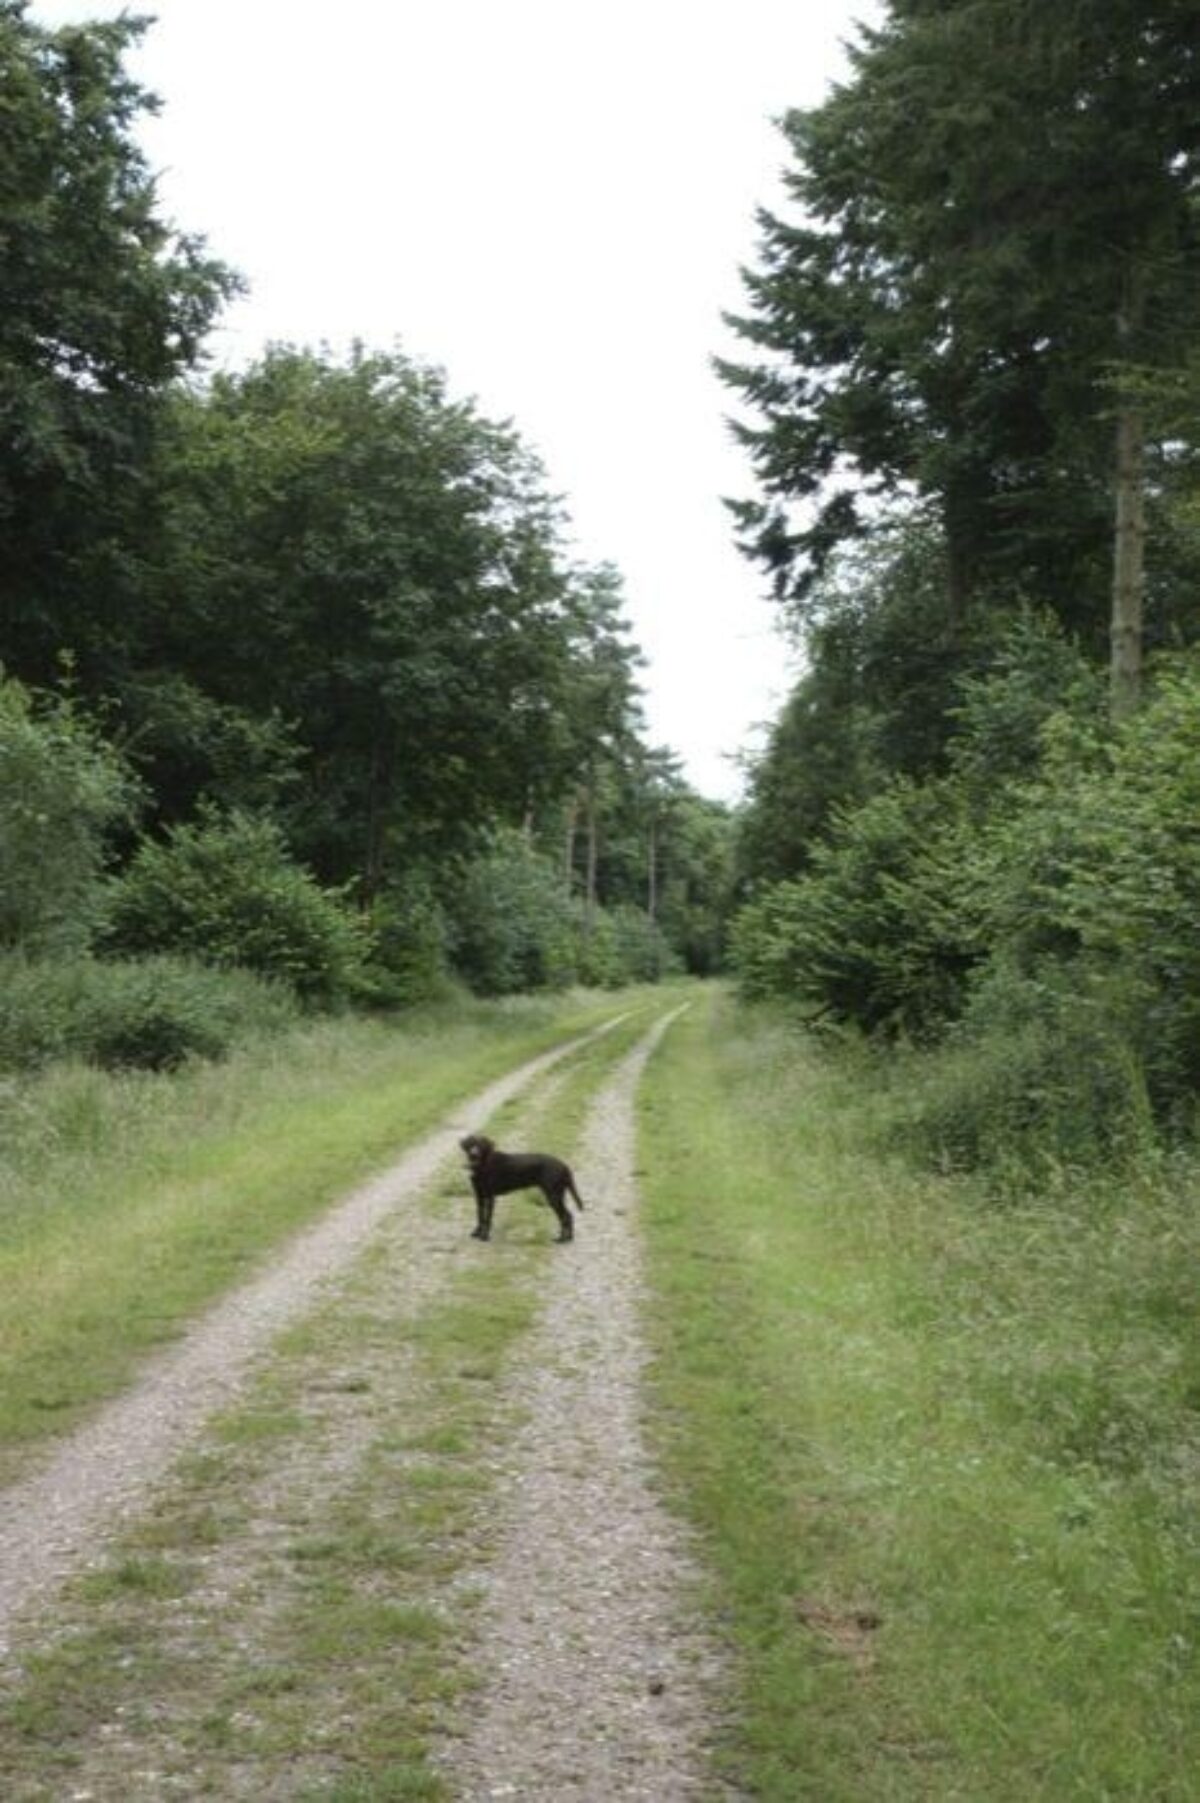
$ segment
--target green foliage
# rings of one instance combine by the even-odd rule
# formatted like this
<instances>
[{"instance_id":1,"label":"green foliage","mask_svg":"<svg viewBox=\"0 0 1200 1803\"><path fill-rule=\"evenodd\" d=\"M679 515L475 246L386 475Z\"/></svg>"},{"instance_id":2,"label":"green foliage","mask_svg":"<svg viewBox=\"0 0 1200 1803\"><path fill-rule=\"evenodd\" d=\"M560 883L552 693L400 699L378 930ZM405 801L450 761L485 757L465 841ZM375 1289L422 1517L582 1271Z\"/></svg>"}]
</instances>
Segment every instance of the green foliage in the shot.
<instances>
[{"instance_id":1,"label":"green foliage","mask_svg":"<svg viewBox=\"0 0 1200 1803\"><path fill-rule=\"evenodd\" d=\"M1050 959L1030 974L993 959L974 990L962 1020L935 1054L905 1072L908 1101L899 1138L939 1167L988 1171L994 1181L1009 1181L1017 1188L1065 1169L1125 1169L1154 1146L1155 1136L1149 1094L1133 1031L1134 995L1117 981Z\"/></svg>"},{"instance_id":2,"label":"green foliage","mask_svg":"<svg viewBox=\"0 0 1200 1803\"><path fill-rule=\"evenodd\" d=\"M144 841L124 875L113 884L108 901L105 943L124 953L172 950L220 967L241 967L289 985L304 999L328 1005L349 998L361 980L369 946L368 934L339 896L324 890L288 856L279 829L267 821L236 813L224 818L212 814L197 825L174 828L164 842Z\"/></svg>"},{"instance_id":3,"label":"green foliage","mask_svg":"<svg viewBox=\"0 0 1200 1803\"><path fill-rule=\"evenodd\" d=\"M739 864L750 884L796 876L808 866L813 843L828 826L833 812L863 803L892 774L919 779L944 770L965 678L989 671L1008 616L1004 609L973 613L967 621L952 618L945 604L946 560L939 536L922 514L913 512L838 555L811 591L804 639L806 669L775 722L763 754L751 767L748 801L739 830Z\"/></svg>"},{"instance_id":4,"label":"green foliage","mask_svg":"<svg viewBox=\"0 0 1200 1803\"><path fill-rule=\"evenodd\" d=\"M672 956L688 973L707 977L718 973L724 966L728 920L732 910L735 881L735 821L727 806L683 791L663 821L656 857L659 890L656 920Z\"/></svg>"},{"instance_id":5,"label":"green foliage","mask_svg":"<svg viewBox=\"0 0 1200 1803\"><path fill-rule=\"evenodd\" d=\"M445 996L452 983L449 958L450 929L444 911L437 898L434 883L426 873L415 871L402 881L393 882L375 904L371 914L372 958L363 978L362 999L381 1006L398 1006L433 1000Z\"/></svg>"},{"instance_id":6,"label":"green foliage","mask_svg":"<svg viewBox=\"0 0 1200 1803\"><path fill-rule=\"evenodd\" d=\"M28 1069L58 1059L73 1058L109 1068L173 1069L190 1057L216 1058L250 1032L274 1032L294 1018L297 1009L289 991L241 971L217 971L191 961L165 956L126 961L58 957L44 962L11 956L0 963L0 1066L10 1070Z\"/></svg>"},{"instance_id":7,"label":"green foliage","mask_svg":"<svg viewBox=\"0 0 1200 1803\"><path fill-rule=\"evenodd\" d=\"M679 971L681 962L672 952L663 933L642 909L623 903L610 910L598 909L585 931L581 924L578 951L578 977L583 984L605 988L617 988L633 983L656 982Z\"/></svg>"},{"instance_id":8,"label":"green foliage","mask_svg":"<svg viewBox=\"0 0 1200 1803\"><path fill-rule=\"evenodd\" d=\"M774 886L746 908L735 924L733 958L747 995L800 994L836 1020L853 1022L868 1031L930 1039L960 1010L968 973L981 954L978 932L960 879L959 796L951 783L918 785L898 779L857 809L836 814L829 837L814 849L811 873L792 882Z\"/></svg>"},{"instance_id":9,"label":"green foliage","mask_svg":"<svg viewBox=\"0 0 1200 1803\"><path fill-rule=\"evenodd\" d=\"M132 16L47 30L16 0L0 3L0 241L4 246L4 302L0 328L0 555L6 574L4 658L14 673L38 684L53 681L62 649L75 650L86 694L94 694L121 659L130 628L137 557L156 514L148 479L163 390L196 361L204 334L236 282L197 239L175 233L158 211L155 180L135 137L138 118L154 104L124 68L147 23Z\"/></svg>"},{"instance_id":10,"label":"green foliage","mask_svg":"<svg viewBox=\"0 0 1200 1803\"><path fill-rule=\"evenodd\" d=\"M985 808L996 806L999 786L1036 776L1042 763L1047 732L1055 720L1060 739L1068 719L1078 723L1079 732L1100 732L1106 713L1105 690L1099 675L1051 615L1023 609L1008 623L983 672L962 674L957 684L957 702L952 711L956 732L949 748L949 759L975 806Z\"/></svg>"},{"instance_id":11,"label":"green foliage","mask_svg":"<svg viewBox=\"0 0 1200 1803\"><path fill-rule=\"evenodd\" d=\"M926 1149L956 1165L1030 1170L1121 1161L1145 1152L1157 1128L1191 1128L1200 1077L1200 860L1194 827L1200 815L1200 668L1188 657L1164 665L1151 701L1115 735L1104 730L1099 685L1055 632L1028 620L1016 630L994 675L966 684L949 779L917 786L897 781L861 807L837 817L805 877L767 888L739 917L734 956L745 994L793 996L870 1033L949 1043L916 1081L913 1133Z\"/></svg>"},{"instance_id":12,"label":"green foliage","mask_svg":"<svg viewBox=\"0 0 1200 1803\"><path fill-rule=\"evenodd\" d=\"M451 922L454 967L477 994L493 996L567 987L575 977L575 915L559 871L516 833L499 834L489 850L466 864L449 905Z\"/></svg>"},{"instance_id":13,"label":"green foliage","mask_svg":"<svg viewBox=\"0 0 1200 1803\"><path fill-rule=\"evenodd\" d=\"M20 947L28 951L83 948L90 936L99 897L106 838L115 826L130 822L138 793L126 768L83 717L66 702L45 699L39 706L20 684L0 678L0 947Z\"/></svg>"},{"instance_id":14,"label":"green foliage","mask_svg":"<svg viewBox=\"0 0 1200 1803\"><path fill-rule=\"evenodd\" d=\"M1171 367L1198 331L1195 118L1200 82L1192 14L1185 0L1081 0L1066 10L1013 4L1011 0L891 0L879 29L864 33L852 53L851 76L818 108L785 116L796 218L763 216L762 266L747 277L750 311L736 323L754 359L725 373L759 417L743 431L763 492L739 510L749 549L773 572L780 595L803 602L837 545L875 526L878 499L917 494L935 506L947 551L946 590L951 617L985 593L1029 593L1098 638L1106 626L1114 366Z\"/></svg>"},{"instance_id":15,"label":"green foliage","mask_svg":"<svg viewBox=\"0 0 1200 1803\"><path fill-rule=\"evenodd\" d=\"M167 819L187 816L202 795L233 799L238 768L278 787L271 801L296 851L327 882L355 881L368 907L413 863L459 854L479 831L558 801L588 756L627 727L631 683L618 576L569 568L560 543L562 519L539 464L509 425L492 422L452 395L444 373L400 354L355 349L344 364L312 351L277 346L248 371L219 377L203 392L177 395L161 461L165 524L149 581L173 602L168 620L153 606L122 692ZM153 679L165 657L184 705L166 708ZM250 760L221 754L254 730L260 735Z\"/></svg>"},{"instance_id":16,"label":"green foliage","mask_svg":"<svg viewBox=\"0 0 1200 1803\"><path fill-rule=\"evenodd\" d=\"M76 707L28 709L13 689L0 700L0 946L86 948L106 829L124 826L118 852L129 853L131 789L114 754L79 724L83 708L143 785L146 844L111 891L110 949L167 950L280 976L311 1001L401 1002L435 993L447 981L446 927L438 900L471 847L520 823L560 860L568 808L580 819L587 907L643 908L709 969L721 956L720 824L700 819L668 753L641 744L636 666L618 571L574 562L561 506L516 430L455 396L444 373L397 350L346 355L276 345L249 368L191 381L208 327L237 279L162 218L136 129L153 102L125 67L149 22L135 17L46 30L19 0L0 0L0 231L7 280L0 330L0 554L7 580L0 655L17 680L44 688L69 668ZM471 901L462 954L486 989L567 982L578 958L576 924L546 892L518 950L497 930L486 948L482 901ZM627 923L612 931L608 969L661 964ZM367 939L337 902L348 894L379 929L367 972Z\"/></svg>"},{"instance_id":17,"label":"green foliage","mask_svg":"<svg viewBox=\"0 0 1200 1803\"><path fill-rule=\"evenodd\" d=\"M662 932L640 907L627 903L588 909L567 893L560 869L515 832L498 835L487 852L466 865L446 907L451 923L451 950L454 969L480 995L503 995L564 987L576 981L589 986L613 988L636 982L654 982L679 969L679 960Z\"/></svg>"},{"instance_id":18,"label":"green foliage","mask_svg":"<svg viewBox=\"0 0 1200 1803\"><path fill-rule=\"evenodd\" d=\"M1022 794L1020 810L995 824L985 855L990 872L989 931L997 956L1012 956L1027 971L1053 956L1084 985L1094 980L1113 985L1123 1000L1120 1021L1134 1056L1143 1063L1158 1108L1169 1113L1186 1107L1200 1082L1200 857L1194 824L1200 816L1200 668L1188 657L1162 669L1153 699L1110 742L1064 730L1051 737L1043 772Z\"/></svg>"}]
</instances>

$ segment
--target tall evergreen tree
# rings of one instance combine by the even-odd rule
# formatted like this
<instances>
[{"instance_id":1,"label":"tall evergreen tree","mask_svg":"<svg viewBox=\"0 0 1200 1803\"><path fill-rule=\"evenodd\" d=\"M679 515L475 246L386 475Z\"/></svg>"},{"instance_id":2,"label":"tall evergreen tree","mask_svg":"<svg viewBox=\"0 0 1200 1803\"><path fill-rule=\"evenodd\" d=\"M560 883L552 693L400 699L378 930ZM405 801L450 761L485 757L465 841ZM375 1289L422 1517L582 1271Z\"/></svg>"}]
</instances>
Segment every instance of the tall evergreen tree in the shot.
<instances>
[{"instance_id":1,"label":"tall evergreen tree","mask_svg":"<svg viewBox=\"0 0 1200 1803\"><path fill-rule=\"evenodd\" d=\"M1145 427L1121 372L1175 364L1200 327L1200 43L1192 0L1075 0L1051 9L1029 0L893 0L882 29L865 34L853 54L852 78L817 110L789 113L783 125L795 159L787 180L800 220L762 215L762 267L746 276L751 308L735 325L758 359L724 366L726 377L762 418L741 428L765 494L738 509L747 547L772 570L779 595L801 606L834 548L865 527L883 499L918 493L936 504L946 544L948 613L955 621L982 591L1031 594L1098 639L1113 587L1112 668L1117 708L1136 693Z\"/></svg>"}]
</instances>

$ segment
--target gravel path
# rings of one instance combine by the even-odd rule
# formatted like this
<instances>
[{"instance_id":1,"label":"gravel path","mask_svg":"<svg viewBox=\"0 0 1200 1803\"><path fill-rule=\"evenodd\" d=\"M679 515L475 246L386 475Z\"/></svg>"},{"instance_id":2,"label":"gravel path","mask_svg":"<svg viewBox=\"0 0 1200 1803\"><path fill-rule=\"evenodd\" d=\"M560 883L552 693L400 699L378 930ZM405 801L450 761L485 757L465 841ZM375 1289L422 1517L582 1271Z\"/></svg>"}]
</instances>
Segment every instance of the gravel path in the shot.
<instances>
[{"instance_id":1,"label":"gravel path","mask_svg":"<svg viewBox=\"0 0 1200 1803\"><path fill-rule=\"evenodd\" d=\"M639 1424L640 1385L646 1357L638 1322L643 1289L636 1211L634 1096L644 1065L673 1016L668 1016L645 1038L595 1100L579 1162L588 1202L575 1246L556 1262L545 1314L515 1380L529 1416L500 1473L493 1562L483 1576L486 1588L476 1662L485 1684L467 1737L446 1750L442 1762L454 1793L465 1801L510 1798L525 1803L566 1799L603 1803L652 1798L655 1803L726 1795L708 1772L705 1747L720 1715L721 1659L699 1630L688 1604L695 1573L679 1526L657 1498Z\"/></svg>"},{"instance_id":2,"label":"gravel path","mask_svg":"<svg viewBox=\"0 0 1200 1803\"><path fill-rule=\"evenodd\" d=\"M383 1218L424 1190L452 1150L465 1122L482 1120L596 1033L566 1043L512 1071L457 1108L454 1116L382 1175L357 1190L292 1242L269 1271L220 1301L172 1351L150 1364L135 1385L62 1443L44 1466L0 1494L0 1656L6 1654L22 1620L37 1616L63 1580L94 1562L105 1538L143 1506L150 1491L215 1410L229 1404L255 1355L313 1300L319 1288L343 1271L363 1248Z\"/></svg>"}]
</instances>

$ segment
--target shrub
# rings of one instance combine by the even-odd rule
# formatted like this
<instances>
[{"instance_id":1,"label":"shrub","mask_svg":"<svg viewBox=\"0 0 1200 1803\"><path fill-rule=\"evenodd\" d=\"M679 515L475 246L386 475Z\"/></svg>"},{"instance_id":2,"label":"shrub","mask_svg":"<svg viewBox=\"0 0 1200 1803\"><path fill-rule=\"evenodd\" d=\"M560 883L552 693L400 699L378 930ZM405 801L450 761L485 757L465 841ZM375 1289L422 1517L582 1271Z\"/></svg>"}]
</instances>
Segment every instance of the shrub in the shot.
<instances>
[{"instance_id":1,"label":"shrub","mask_svg":"<svg viewBox=\"0 0 1200 1803\"><path fill-rule=\"evenodd\" d=\"M327 891L289 857L277 827L266 821L235 812L227 817L210 815L197 825L176 827L164 842L144 842L124 875L111 886L104 944L123 953L176 952L222 968L241 967L289 985L304 999L329 1006L352 996L362 981L371 939L362 923L351 914L339 893Z\"/></svg>"},{"instance_id":2,"label":"shrub","mask_svg":"<svg viewBox=\"0 0 1200 1803\"><path fill-rule=\"evenodd\" d=\"M557 868L513 832L499 835L488 852L472 861L458 885L453 904L452 944L454 965L473 990L483 995L500 995L567 986L576 976L574 913Z\"/></svg>"},{"instance_id":3,"label":"shrub","mask_svg":"<svg viewBox=\"0 0 1200 1803\"><path fill-rule=\"evenodd\" d=\"M0 1067L22 1070L68 1056L107 1067L174 1068L191 1056L218 1058L249 1032L278 1030L294 1017L297 1008L289 992L242 971L220 972L199 964L164 956L135 961L101 960L86 957L38 962L10 956L0 968Z\"/></svg>"},{"instance_id":4,"label":"shrub","mask_svg":"<svg viewBox=\"0 0 1200 1803\"><path fill-rule=\"evenodd\" d=\"M581 982L590 986L615 988L637 982L654 982L679 969L679 962L658 926L639 907L625 904L611 909L595 909L586 932L581 914L578 929L578 975Z\"/></svg>"},{"instance_id":5,"label":"shrub","mask_svg":"<svg viewBox=\"0 0 1200 1803\"><path fill-rule=\"evenodd\" d=\"M373 954L363 981L363 999L383 1008L432 1000L447 992L452 983L449 961L450 928L430 882L416 872L407 879L390 887L372 911Z\"/></svg>"},{"instance_id":6,"label":"shrub","mask_svg":"<svg viewBox=\"0 0 1200 1803\"><path fill-rule=\"evenodd\" d=\"M833 1017L872 1031L930 1040L962 1009L967 976L982 953L965 878L964 843L960 833L961 794L951 782L918 785L903 779L892 783L859 808L837 814L829 839L814 848L812 873L764 892L735 922L732 959L747 996L804 996Z\"/></svg>"},{"instance_id":7,"label":"shrub","mask_svg":"<svg viewBox=\"0 0 1200 1803\"><path fill-rule=\"evenodd\" d=\"M1122 1165L1153 1143L1154 1133L1145 1075L1129 1025L1141 998L1113 982L1049 960L1036 973L1023 973L1004 963L993 964L981 980L962 1021L943 1048L915 1074L915 1102L904 1133L927 1159L950 1168L1004 1170L1025 1176L1054 1167L1092 1168Z\"/></svg>"},{"instance_id":8,"label":"shrub","mask_svg":"<svg viewBox=\"0 0 1200 1803\"><path fill-rule=\"evenodd\" d=\"M1142 710L1113 737L1087 733L1066 719L1051 723L1041 775L1019 791L1019 804L991 821L979 847L985 926L995 959L1043 982L1053 964L1064 989L1092 996L1096 1007L1107 1006L1146 1077L1159 1115L1187 1114L1200 1084L1200 838L1200 669L1189 659L1172 662Z\"/></svg>"},{"instance_id":9,"label":"shrub","mask_svg":"<svg viewBox=\"0 0 1200 1803\"><path fill-rule=\"evenodd\" d=\"M81 950L88 943L97 910L106 835L115 825L132 819L138 792L133 779L117 757L66 702L46 697L37 702L20 683L0 679L0 947L21 947L30 952Z\"/></svg>"}]
</instances>

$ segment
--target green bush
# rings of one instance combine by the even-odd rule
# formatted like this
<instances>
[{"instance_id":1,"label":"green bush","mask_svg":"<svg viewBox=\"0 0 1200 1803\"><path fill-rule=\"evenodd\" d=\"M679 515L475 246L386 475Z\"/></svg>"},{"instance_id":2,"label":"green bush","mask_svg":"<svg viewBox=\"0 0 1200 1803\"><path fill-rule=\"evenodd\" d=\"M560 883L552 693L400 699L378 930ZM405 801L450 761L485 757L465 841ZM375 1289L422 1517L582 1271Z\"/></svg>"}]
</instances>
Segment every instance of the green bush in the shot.
<instances>
[{"instance_id":1,"label":"green bush","mask_svg":"<svg viewBox=\"0 0 1200 1803\"><path fill-rule=\"evenodd\" d=\"M288 854L278 828L266 821L235 812L226 818L211 815L198 824L175 828L164 842L144 842L124 875L111 886L104 945L120 953L175 952L221 968L244 968L289 985L305 1000L331 1006L355 994L362 981L370 946L370 935L337 894L324 890Z\"/></svg>"},{"instance_id":2,"label":"green bush","mask_svg":"<svg viewBox=\"0 0 1200 1803\"><path fill-rule=\"evenodd\" d=\"M453 898L452 953L455 968L477 994L494 996L565 987L576 979L574 913L557 868L513 832L499 835L487 853L473 860L462 876Z\"/></svg>"},{"instance_id":3,"label":"green bush","mask_svg":"<svg viewBox=\"0 0 1200 1803\"><path fill-rule=\"evenodd\" d=\"M415 873L406 880L392 885L371 912L373 951L362 985L362 999L380 1007L395 1007L433 1000L448 993L453 984L449 960L450 929L430 881Z\"/></svg>"},{"instance_id":4,"label":"green bush","mask_svg":"<svg viewBox=\"0 0 1200 1803\"><path fill-rule=\"evenodd\" d=\"M669 946L662 932L639 907L625 904L611 909L595 909L586 930L581 913L579 925L578 972L580 982L592 987L618 988L631 983L656 982L680 969L680 962Z\"/></svg>"},{"instance_id":5,"label":"green bush","mask_svg":"<svg viewBox=\"0 0 1200 1803\"><path fill-rule=\"evenodd\" d=\"M289 991L240 971L220 972L202 965L167 956L128 961L81 958L34 961L10 955L0 966L0 1068L24 1070L58 1059L73 1058L107 1067L172 1069L190 1057L220 1058L235 1041L252 1032L277 1031L296 1016L296 1004Z\"/></svg>"},{"instance_id":6,"label":"green bush","mask_svg":"<svg viewBox=\"0 0 1200 1803\"><path fill-rule=\"evenodd\" d=\"M1064 718L1050 724L1040 776L1018 790L1017 803L990 820L976 850L984 927L994 960L1041 980L1055 966L1063 989L1099 998L1145 1074L1158 1116L1187 1118L1200 1085L1200 681L1200 668L1189 658L1170 662L1141 711L1113 736L1085 730Z\"/></svg>"},{"instance_id":7,"label":"green bush","mask_svg":"<svg viewBox=\"0 0 1200 1803\"><path fill-rule=\"evenodd\" d=\"M97 912L106 835L114 826L132 819L138 792L133 779L117 757L65 701L46 697L37 702L21 684L0 678L0 947L20 947L30 952L81 950L87 945Z\"/></svg>"},{"instance_id":8,"label":"green bush","mask_svg":"<svg viewBox=\"0 0 1200 1803\"><path fill-rule=\"evenodd\" d=\"M942 1048L907 1073L913 1100L903 1133L926 1160L947 1168L1010 1172L1019 1180L1057 1169L1119 1168L1154 1144L1155 1135L1145 1074L1129 1023L1141 999L1109 980L1048 960L1035 974L995 962L980 981L963 1018Z\"/></svg>"},{"instance_id":9,"label":"green bush","mask_svg":"<svg viewBox=\"0 0 1200 1803\"><path fill-rule=\"evenodd\" d=\"M919 784L897 779L860 807L837 814L829 838L814 848L811 873L768 890L748 906L735 923L731 953L744 993L753 998L775 995L803 997L837 1020L854 1023L868 1032L931 1040L961 1011L968 975L982 953L965 875L960 792L951 782Z\"/></svg>"}]
</instances>

